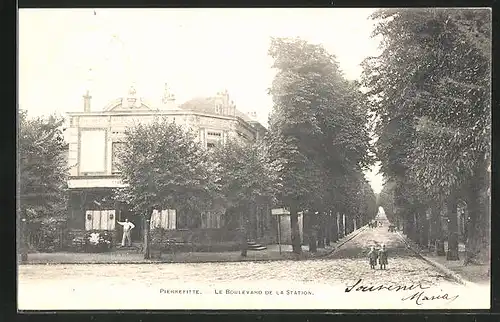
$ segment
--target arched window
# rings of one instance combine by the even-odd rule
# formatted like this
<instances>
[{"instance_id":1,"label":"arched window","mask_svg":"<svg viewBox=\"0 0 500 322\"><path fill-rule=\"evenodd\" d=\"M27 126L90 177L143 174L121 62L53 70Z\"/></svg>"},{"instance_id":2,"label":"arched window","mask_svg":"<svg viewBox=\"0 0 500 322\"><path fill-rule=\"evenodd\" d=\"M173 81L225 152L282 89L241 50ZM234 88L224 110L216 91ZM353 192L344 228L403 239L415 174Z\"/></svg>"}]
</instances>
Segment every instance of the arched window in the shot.
<instances>
[{"instance_id":1,"label":"arched window","mask_svg":"<svg viewBox=\"0 0 500 322\"><path fill-rule=\"evenodd\" d=\"M218 114L222 114L222 104L216 104L215 107L215 113Z\"/></svg>"}]
</instances>

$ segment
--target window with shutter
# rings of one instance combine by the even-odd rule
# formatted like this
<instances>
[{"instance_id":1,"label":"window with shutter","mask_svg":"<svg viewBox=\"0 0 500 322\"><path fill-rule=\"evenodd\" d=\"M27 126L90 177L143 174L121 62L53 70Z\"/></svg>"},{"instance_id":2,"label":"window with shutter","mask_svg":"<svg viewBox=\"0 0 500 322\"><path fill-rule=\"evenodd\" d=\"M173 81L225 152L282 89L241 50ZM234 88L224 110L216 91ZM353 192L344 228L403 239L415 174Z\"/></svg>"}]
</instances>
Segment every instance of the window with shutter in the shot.
<instances>
[{"instance_id":1,"label":"window with shutter","mask_svg":"<svg viewBox=\"0 0 500 322\"><path fill-rule=\"evenodd\" d=\"M93 211L92 214L92 229L95 230L99 230L100 228L101 219L101 215L100 211Z\"/></svg>"},{"instance_id":2,"label":"window with shutter","mask_svg":"<svg viewBox=\"0 0 500 322\"><path fill-rule=\"evenodd\" d=\"M169 230L175 230L176 228L176 211L173 209L166 209L159 211L154 209L151 217L150 224L151 229L157 228L161 228Z\"/></svg>"},{"instance_id":3,"label":"window with shutter","mask_svg":"<svg viewBox=\"0 0 500 322\"><path fill-rule=\"evenodd\" d=\"M85 217L85 230L115 230L115 210L103 210L101 211L97 210L91 211L93 210L87 210Z\"/></svg>"}]
</instances>

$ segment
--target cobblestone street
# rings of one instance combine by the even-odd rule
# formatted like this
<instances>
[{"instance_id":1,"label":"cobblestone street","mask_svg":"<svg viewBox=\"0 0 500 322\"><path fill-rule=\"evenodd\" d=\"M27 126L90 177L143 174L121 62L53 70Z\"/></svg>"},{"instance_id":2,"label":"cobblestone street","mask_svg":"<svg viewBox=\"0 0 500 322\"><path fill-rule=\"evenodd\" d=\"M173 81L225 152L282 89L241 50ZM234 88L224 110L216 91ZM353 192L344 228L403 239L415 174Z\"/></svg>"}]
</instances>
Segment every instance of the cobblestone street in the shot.
<instances>
[{"instance_id":1,"label":"cobblestone street","mask_svg":"<svg viewBox=\"0 0 500 322\"><path fill-rule=\"evenodd\" d=\"M286 291L290 289L309 290L317 296L321 293L326 306L320 308L355 308L359 307L380 308L393 292L385 290L375 292L353 292L348 295L355 297L355 302L328 301L327 297L345 293L345 287L354 285L360 278L365 286L422 284L437 290L463 290L463 287L448 279L440 272L406 248L405 244L398 233L389 233L386 222L383 227L367 228L326 258L315 260L255 262L208 263L142 264L94 265L21 265L19 273L19 296L21 308L42 307L51 303L50 307L58 307L58 303L50 302L50 296L56 289L67 300L73 297L71 303L79 308L93 307L102 308L116 305L119 309L137 305L133 308L165 308L166 303L162 301L159 307L156 301L151 299L143 303L141 292L158 295L160 288L177 289L194 288L206 295L213 296L214 290L233 288L254 290L269 287ZM383 244L388 248L389 258L388 270L370 269L366 255L370 246ZM297 309L302 307L290 306L290 302L270 301L264 296L232 304L248 308L279 307L288 303L286 308ZM207 301L188 305L186 296L181 297L177 296L175 301L168 301L168 308L202 307L209 305ZM313 299L310 303L301 296L295 298L305 309L313 305L322 305L322 300ZM489 299L489 289L482 287L480 293L477 288L475 292L481 298ZM121 294L128 294L133 298L132 302L119 298ZM412 304L408 302L393 303L388 308L397 308L404 304ZM218 302L204 308L216 308ZM401 291L397 296L400 302L403 294ZM110 297L108 293L116 293L118 297ZM107 301L97 300L105 296ZM226 299L224 303L232 303ZM211 297L210 301L218 298ZM414 308L418 308L413 301ZM409 296L415 293L410 291Z\"/></svg>"}]
</instances>

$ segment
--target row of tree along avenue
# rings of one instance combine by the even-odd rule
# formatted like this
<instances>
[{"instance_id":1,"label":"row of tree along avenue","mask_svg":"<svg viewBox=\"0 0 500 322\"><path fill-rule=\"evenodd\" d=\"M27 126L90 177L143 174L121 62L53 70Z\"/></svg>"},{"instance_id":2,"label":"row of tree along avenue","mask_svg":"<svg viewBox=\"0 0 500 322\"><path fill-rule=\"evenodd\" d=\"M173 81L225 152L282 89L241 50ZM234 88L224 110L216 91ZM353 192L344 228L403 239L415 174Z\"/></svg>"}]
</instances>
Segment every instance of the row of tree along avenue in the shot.
<instances>
[{"instance_id":1,"label":"row of tree along avenue","mask_svg":"<svg viewBox=\"0 0 500 322\"><path fill-rule=\"evenodd\" d=\"M278 181L277 198L280 203L290 208L293 252L301 252L301 243L298 224L298 212L304 209L318 215L308 217L313 221L310 226L312 230L309 235L310 249L315 250L318 241L320 247L324 245L325 237L330 241L336 241L338 237L336 217L327 215L338 211L346 216L346 231L351 232L355 221L358 226L366 223L377 214L375 197L363 174L373 161L367 124L368 114L368 105L357 83L347 81L343 76L334 57L321 46L308 43L300 39L272 39L269 53L274 59L274 68L278 70L270 90L274 102L270 122L268 141L271 159L276 165Z\"/></svg>"},{"instance_id":2,"label":"row of tree along avenue","mask_svg":"<svg viewBox=\"0 0 500 322\"><path fill-rule=\"evenodd\" d=\"M242 233L242 254L246 254L247 224L256 206L265 205L286 207L291 210L292 240L294 252L301 253L301 245L297 212L302 211L307 217L307 233L311 251L337 240L342 233L348 233L365 224L377 214L376 198L363 173L373 162L367 125L368 105L357 84L344 79L333 56L320 46L309 44L299 39L273 39L268 53L274 60L277 73L270 92L274 101L269 131L263 140L250 144L231 138L225 144L206 151L196 140L195 136L176 124L161 120L129 129L120 168L126 188L119 190L118 199L125 201L136 211L151 215L150 207L188 209L185 214L199 212L221 206L237 220ZM345 216L345 227L339 228L337 212Z\"/></svg>"},{"instance_id":3,"label":"row of tree along avenue","mask_svg":"<svg viewBox=\"0 0 500 322\"><path fill-rule=\"evenodd\" d=\"M145 221L150 219L153 209L182 209L183 217L220 207L233 218L241 234L242 255L246 254L247 236L245 232L256 207L269 204L268 211L273 207L285 207L291 210L293 252L301 253L301 243L298 224L298 212L303 212L306 224L305 233L312 251L327 245L368 222L377 212L376 198L363 173L373 162L368 125L368 103L358 83L347 81L343 76L334 57L321 46L309 44L301 39L273 39L269 52L274 61L277 74L270 90L274 102L269 131L263 139L252 143L246 143L235 138L211 149L204 148L191 131L182 126L160 118L150 123L139 124L128 129L118 165L125 188L116 189L115 200L126 203L131 211L145 215ZM33 207L45 209L35 212L46 219L65 210L54 209L55 201L63 204L66 165L60 162L64 147L61 137L59 120L53 118L30 121L21 114L21 205L23 214ZM149 258L149 225L145 225L146 247L145 256ZM37 190L43 185L43 191Z\"/></svg>"},{"instance_id":4,"label":"row of tree along avenue","mask_svg":"<svg viewBox=\"0 0 500 322\"><path fill-rule=\"evenodd\" d=\"M376 144L377 154L382 164L382 169L389 182L381 193L379 201L392 221L400 223L407 236L424 247L432 247L440 255L446 255L448 260L459 260L459 226L466 250L463 260L465 264L476 261L489 262L490 220L489 202L490 133L491 121L490 115L491 23L491 12L487 10L462 10L438 9L399 10L380 10L371 17L378 22L373 35L383 38L382 55L365 60L364 84L369 90L372 110L377 114L376 132L378 139ZM458 221L457 209L464 213L463 222Z\"/></svg>"},{"instance_id":5,"label":"row of tree along avenue","mask_svg":"<svg viewBox=\"0 0 500 322\"><path fill-rule=\"evenodd\" d=\"M376 25L373 36L382 39L380 56L365 59L361 83L345 79L334 56L322 46L296 38L272 38L269 50L276 73L269 92L273 100L268 132L261 141L246 143L236 137L211 149L204 148L195 135L183 126L160 119L128 128L118 167L126 187L116 190L115 198L149 220L153 209L177 209L186 217L221 208L241 236L242 254L246 254L248 228L256 209L287 208L290 213L293 251L300 254L303 241L309 242L311 251L323 247L369 222L377 213L377 198L363 174L379 159L386 183L378 201L392 222L401 227L406 236L423 246L435 247L436 252L452 260L459 259L460 231L466 248L465 263L489 260L489 208L490 126L491 12L485 10L418 9L382 9L373 14ZM20 161L20 216L27 222L53 227L54 223L66 215L66 165L62 156L66 148L61 131L61 120L54 117L29 119L21 112L19 141ZM304 214L304 240L300 240L299 213ZM459 219L462 212L467 214L463 223ZM146 226L146 247L149 233Z\"/></svg>"}]
</instances>

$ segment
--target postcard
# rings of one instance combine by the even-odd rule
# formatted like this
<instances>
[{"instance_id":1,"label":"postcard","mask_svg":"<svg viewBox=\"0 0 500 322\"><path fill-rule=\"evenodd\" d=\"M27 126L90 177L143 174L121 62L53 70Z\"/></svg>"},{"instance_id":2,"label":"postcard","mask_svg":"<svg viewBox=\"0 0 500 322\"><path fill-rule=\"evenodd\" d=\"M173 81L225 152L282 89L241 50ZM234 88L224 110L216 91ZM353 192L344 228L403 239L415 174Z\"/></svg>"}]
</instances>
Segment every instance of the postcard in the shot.
<instances>
[{"instance_id":1,"label":"postcard","mask_svg":"<svg viewBox=\"0 0 500 322\"><path fill-rule=\"evenodd\" d=\"M18 310L233 310L486 309L490 308L491 172L491 10L483 8L396 8L124 9L19 9L18 259Z\"/></svg>"}]
</instances>

